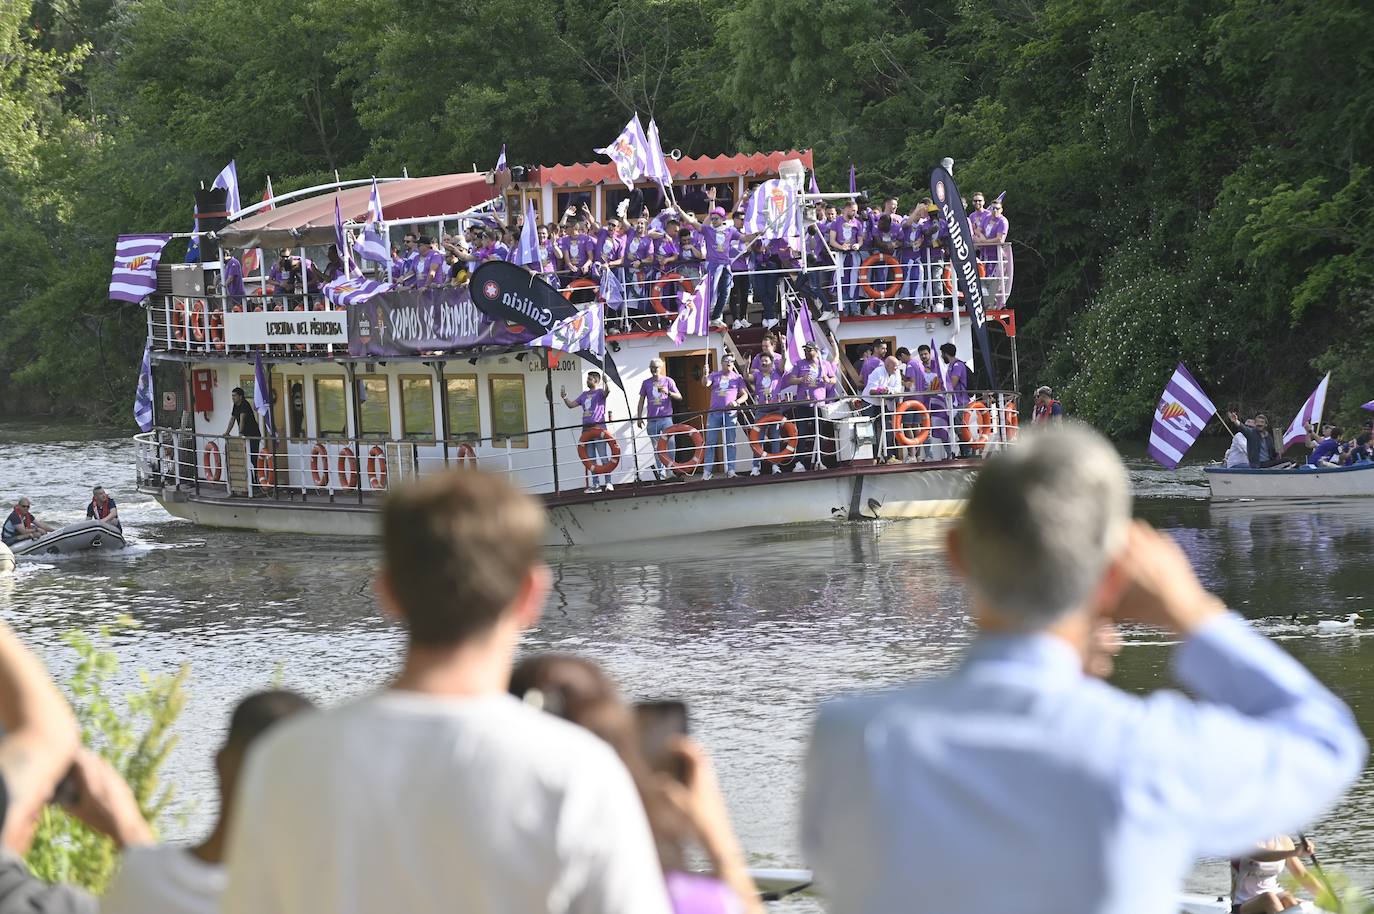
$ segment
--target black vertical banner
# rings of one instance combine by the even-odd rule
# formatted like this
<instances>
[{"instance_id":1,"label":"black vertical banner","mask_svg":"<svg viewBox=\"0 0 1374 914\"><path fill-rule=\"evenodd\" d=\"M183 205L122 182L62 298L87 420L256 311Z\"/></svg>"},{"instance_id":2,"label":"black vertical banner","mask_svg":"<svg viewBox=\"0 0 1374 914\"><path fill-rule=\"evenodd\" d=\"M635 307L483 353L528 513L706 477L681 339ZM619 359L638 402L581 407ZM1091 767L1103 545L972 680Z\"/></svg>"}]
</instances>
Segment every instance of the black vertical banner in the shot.
<instances>
[{"instance_id":1,"label":"black vertical banner","mask_svg":"<svg viewBox=\"0 0 1374 914\"><path fill-rule=\"evenodd\" d=\"M950 253L958 286L963 296L963 301L974 324L976 340L990 388L994 388L996 383L992 373L990 344L985 326L986 308L977 268L976 253L968 220L957 186L951 174L941 165L932 170L931 187L932 198L939 209L941 218L945 221L950 238Z\"/></svg>"}]
</instances>

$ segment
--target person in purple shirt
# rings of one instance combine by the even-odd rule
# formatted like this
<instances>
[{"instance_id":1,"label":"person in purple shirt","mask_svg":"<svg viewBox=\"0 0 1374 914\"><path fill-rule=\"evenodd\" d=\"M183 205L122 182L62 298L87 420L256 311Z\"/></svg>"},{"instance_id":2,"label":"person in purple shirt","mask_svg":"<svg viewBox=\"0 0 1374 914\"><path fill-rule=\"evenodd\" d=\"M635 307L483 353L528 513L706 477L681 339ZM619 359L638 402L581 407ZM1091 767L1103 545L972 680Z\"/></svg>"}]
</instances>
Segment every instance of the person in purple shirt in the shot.
<instances>
[{"instance_id":1,"label":"person in purple shirt","mask_svg":"<svg viewBox=\"0 0 1374 914\"><path fill-rule=\"evenodd\" d=\"M756 358L759 366L751 372L750 389L759 406L759 413L772 412L767 408L782 401L783 374L775 362L773 355L767 352L761 352ZM779 423L771 423L762 429L760 444L767 453L777 453L780 447L781 437L781 429ZM763 458L756 455L753 460L750 476L760 475ZM781 469L777 464L769 463L770 473L780 473Z\"/></svg>"},{"instance_id":2,"label":"person in purple shirt","mask_svg":"<svg viewBox=\"0 0 1374 914\"><path fill-rule=\"evenodd\" d=\"M418 239L418 253L415 264L414 288L421 290L444 285L447 281L446 265L443 256L434 248L432 239L426 235L421 235Z\"/></svg>"},{"instance_id":3,"label":"person in purple shirt","mask_svg":"<svg viewBox=\"0 0 1374 914\"><path fill-rule=\"evenodd\" d=\"M869 252L898 259L898 247L904 243L905 237L902 227L900 217L892 213L884 212L870 228L867 237L866 247ZM890 282L895 281L890 267L884 264L875 266L870 270L870 285L879 290L886 288ZM879 315L890 315L894 312L891 300L877 299L876 310ZM895 207L895 200L888 201Z\"/></svg>"},{"instance_id":4,"label":"person in purple shirt","mask_svg":"<svg viewBox=\"0 0 1374 914\"><path fill-rule=\"evenodd\" d=\"M706 447L707 457L703 480L709 480L713 475L713 470L717 465L717 446L723 447L719 461L724 467L726 477L736 476L734 465L735 435L737 424L736 407L747 398L747 386L745 380L736 369L734 356L727 353L722 358L721 369L708 375L704 382L711 392L710 411L708 415Z\"/></svg>"},{"instance_id":5,"label":"person in purple shirt","mask_svg":"<svg viewBox=\"0 0 1374 914\"><path fill-rule=\"evenodd\" d=\"M865 385L871 372L882 365L888 354L888 343L882 339L876 339L868 346L864 347L864 356L859 367L860 386Z\"/></svg>"},{"instance_id":6,"label":"person in purple shirt","mask_svg":"<svg viewBox=\"0 0 1374 914\"><path fill-rule=\"evenodd\" d=\"M815 470L821 468L821 454L818 437L820 429L818 403L829 398L831 387L837 375L834 363L821 358L816 342L808 341L803 346L803 358L783 377L782 388L795 387L798 403L791 412L797 421L799 442L798 453L793 466L794 473L804 471L808 455Z\"/></svg>"},{"instance_id":7,"label":"person in purple shirt","mask_svg":"<svg viewBox=\"0 0 1374 914\"><path fill-rule=\"evenodd\" d=\"M864 236L863 225L857 217L857 204L851 200L844 205L843 216L829 226L830 248L841 255L841 269L838 275L837 288L841 310L850 316L859 316L863 311L858 284L858 272L861 261Z\"/></svg>"},{"instance_id":8,"label":"person in purple shirt","mask_svg":"<svg viewBox=\"0 0 1374 914\"><path fill-rule=\"evenodd\" d=\"M679 230L679 271L686 279L699 280L702 276L702 265L704 258L704 242L698 229L690 225L684 225Z\"/></svg>"},{"instance_id":9,"label":"person in purple shirt","mask_svg":"<svg viewBox=\"0 0 1374 914\"><path fill-rule=\"evenodd\" d=\"M568 408L581 408L583 429L599 428L604 430L609 419L606 390L601 385L601 374L593 370L586 375L586 388L576 399L569 399L566 393L566 387L560 387L560 395ZM594 464L601 464L610 460L610 445L604 438L596 438L587 443L586 448L589 460ZM609 476L592 474L586 491L592 493L615 490Z\"/></svg>"},{"instance_id":10,"label":"person in purple shirt","mask_svg":"<svg viewBox=\"0 0 1374 914\"><path fill-rule=\"evenodd\" d=\"M786 358L780 351L780 342L778 337L770 333L762 338L760 345L760 352L751 359L750 366L751 374L761 368L763 358L766 356L771 358L775 370L780 376L786 373L787 369Z\"/></svg>"},{"instance_id":11,"label":"person in purple shirt","mask_svg":"<svg viewBox=\"0 0 1374 914\"><path fill-rule=\"evenodd\" d=\"M974 192L971 201L972 205L967 215L971 230L976 240L985 233L984 225L990 214L985 207L985 195L981 192Z\"/></svg>"},{"instance_id":12,"label":"person in purple shirt","mask_svg":"<svg viewBox=\"0 0 1374 914\"><path fill-rule=\"evenodd\" d=\"M659 237L655 239L654 262L660 276L669 272L677 272L681 253L679 241L680 225L677 219L669 219L666 224L664 233Z\"/></svg>"},{"instance_id":13,"label":"person in purple shirt","mask_svg":"<svg viewBox=\"0 0 1374 914\"><path fill-rule=\"evenodd\" d=\"M558 250L550 235L550 229L546 224L538 228L537 232L539 261L537 271L542 278L555 288L559 287L557 274Z\"/></svg>"},{"instance_id":14,"label":"person in purple shirt","mask_svg":"<svg viewBox=\"0 0 1374 914\"><path fill-rule=\"evenodd\" d=\"M593 240L587 236L587 223L580 218L569 233L560 240L560 252L562 259L564 273L570 278L582 278L591 273Z\"/></svg>"},{"instance_id":15,"label":"person in purple shirt","mask_svg":"<svg viewBox=\"0 0 1374 914\"><path fill-rule=\"evenodd\" d=\"M221 293L226 297L225 310L236 308L242 310L246 294L241 262L232 249L225 248L223 252L221 279L223 288Z\"/></svg>"},{"instance_id":16,"label":"person in purple shirt","mask_svg":"<svg viewBox=\"0 0 1374 914\"><path fill-rule=\"evenodd\" d=\"M662 463L657 448L658 440L672 423L674 410L673 403L682 401L683 397L672 378L664 376L664 362L658 358L652 358L649 363L650 376L641 385L636 413L639 417L639 427L644 428L647 421L650 444L654 451L654 477L660 481L671 478L672 474Z\"/></svg>"},{"instance_id":17,"label":"person in purple shirt","mask_svg":"<svg viewBox=\"0 0 1374 914\"><path fill-rule=\"evenodd\" d=\"M1313 467L1338 467L1342 465L1342 451L1341 429L1333 425L1327 425L1322 428L1323 436L1320 440L1316 440L1315 428L1308 429L1309 438L1316 441L1312 452L1307 461L1307 465Z\"/></svg>"},{"instance_id":18,"label":"person in purple shirt","mask_svg":"<svg viewBox=\"0 0 1374 914\"><path fill-rule=\"evenodd\" d=\"M657 275L654 262L655 240L649 233L647 218L641 215L636 221L626 251L627 277L630 281L627 291L627 298L634 302L638 311L649 307L649 295L652 283Z\"/></svg>"},{"instance_id":19,"label":"person in purple shirt","mask_svg":"<svg viewBox=\"0 0 1374 914\"><path fill-rule=\"evenodd\" d=\"M941 359L944 365L947 407L953 414L951 425L956 430L956 434L950 442L951 449L958 448L959 454L964 455L966 449L958 443L957 431L963 421L961 412L971 400L968 391L971 372L968 365L956 356L957 350L954 343L945 343L940 346Z\"/></svg>"},{"instance_id":20,"label":"person in purple shirt","mask_svg":"<svg viewBox=\"0 0 1374 914\"><path fill-rule=\"evenodd\" d=\"M920 312L926 293L924 262L926 250L925 228L929 220L929 211L923 202L913 207L909 215L903 222L901 228L901 238L898 248L898 259L903 263L904 281L901 298L911 302L912 311Z\"/></svg>"},{"instance_id":21,"label":"person in purple shirt","mask_svg":"<svg viewBox=\"0 0 1374 914\"><path fill-rule=\"evenodd\" d=\"M830 291L834 274L834 258L826 245L826 233L828 229L824 223L818 222L807 227L805 240L806 268L797 282L798 291L815 303L823 320L832 317Z\"/></svg>"},{"instance_id":22,"label":"person in purple shirt","mask_svg":"<svg viewBox=\"0 0 1374 914\"><path fill-rule=\"evenodd\" d=\"M416 263L418 259L417 242L418 235L413 232L406 232L403 238L404 255L397 255L393 250L392 267L392 274L396 279L397 285L401 285L409 274L412 278L416 270Z\"/></svg>"},{"instance_id":23,"label":"person in purple shirt","mask_svg":"<svg viewBox=\"0 0 1374 914\"><path fill-rule=\"evenodd\" d=\"M743 237L733 224L725 225L726 211L720 207L715 207L708 217L708 224L700 226L702 239L705 248L706 268L705 280L712 292L711 327L723 330L727 326L722 317L733 285L733 276L730 265L739 252L741 244L752 240L753 235ZM691 222L696 222L695 217L690 214L683 214Z\"/></svg>"},{"instance_id":24,"label":"person in purple shirt","mask_svg":"<svg viewBox=\"0 0 1374 914\"><path fill-rule=\"evenodd\" d=\"M988 214L982 225L982 240L987 242L987 246L979 248L978 258L984 263L989 276L1000 275L1000 245L1005 243L1009 229L1009 224L1003 213L1003 206L1000 198L993 202Z\"/></svg>"},{"instance_id":25,"label":"person in purple shirt","mask_svg":"<svg viewBox=\"0 0 1374 914\"><path fill-rule=\"evenodd\" d=\"M738 208L731 216L731 224L738 235L732 247L734 256L730 263L730 269L732 276L732 285L730 297L731 329L747 329L752 325L748 319L749 299L754 290L751 273L753 266L752 250L760 242L747 240L743 234L744 212Z\"/></svg>"}]
</instances>

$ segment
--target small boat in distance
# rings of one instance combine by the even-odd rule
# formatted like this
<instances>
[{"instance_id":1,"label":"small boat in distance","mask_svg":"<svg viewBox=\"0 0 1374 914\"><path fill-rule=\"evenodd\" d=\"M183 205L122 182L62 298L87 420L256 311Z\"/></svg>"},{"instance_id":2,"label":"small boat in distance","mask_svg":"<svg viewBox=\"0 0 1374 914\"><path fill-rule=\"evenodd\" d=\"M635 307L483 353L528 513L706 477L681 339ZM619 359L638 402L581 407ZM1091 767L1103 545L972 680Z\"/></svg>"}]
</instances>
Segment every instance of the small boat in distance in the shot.
<instances>
[{"instance_id":1,"label":"small boat in distance","mask_svg":"<svg viewBox=\"0 0 1374 914\"><path fill-rule=\"evenodd\" d=\"M1345 497L1360 496L1374 496L1374 462L1342 467L1306 467L1291 469L1268 469L1205 467L1204 471L1212 499Z\"/></svg>"},{"instance_id":2,"label":"small boat in distance","mask_svg":"<svg viewBox=\"0 0 1374 914\"><path fill-rule=\"evenodd\" d=\"M70 555L88 553L102 553L122 549L127 545L121 530L101 521L88 519L59 528L35 540L29 540L11 545L10 550L16 558L58 555Z\"/></svg>"}]
</instances>

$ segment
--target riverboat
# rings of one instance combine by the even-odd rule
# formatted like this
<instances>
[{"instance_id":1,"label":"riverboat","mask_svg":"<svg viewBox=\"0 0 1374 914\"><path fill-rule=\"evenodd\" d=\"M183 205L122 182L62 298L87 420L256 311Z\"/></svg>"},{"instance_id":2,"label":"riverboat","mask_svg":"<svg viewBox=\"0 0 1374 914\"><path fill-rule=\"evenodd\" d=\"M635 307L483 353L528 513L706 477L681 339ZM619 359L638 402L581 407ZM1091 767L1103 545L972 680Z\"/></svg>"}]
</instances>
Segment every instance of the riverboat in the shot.
<instances>
[{"instance_id":1,"label":"riverboat","mask_svg":"<svg viewBox=\"0 0 1374 914\"><path fill-rule=\"evenodd\" d=\"M817 315L822 347L839 368L843 387L831 399L742 408L737 439L723 449L739 473L706 478L704 438L711 396L703 380L731 353L743 369L762 344L763 328L720 329L675 344L665 331L677 306L665 280L689 289L694 275L631 277L622 306L605 314L607 352L623 383L609 387L609 466L597 466L610 484L595 492L580 412L565 407L561 389L576 397L588 365L571 355L529 346L535 331L495 317L466 285L426 291L392 289L364 301L332 306L315 290L286 295L271 288L262 254L245 298L226 297L218 249L290 249L300 263L318 262L335 237L335 205L349 229L364 225L374 182L343 181L287 195L216 221L224 191L201 192L201 262L157 265L157 288L144 299L153 376L154 429L137 435L137 485L176 516L207 525L299 534L376 535L379 507L388 488L425 474L466 466L502 473L545 501L550 516L548 546L580 546L780 524L953 515L958 511L981 457L1011 442L1018 427L1011 248L982 249L979 265L993 347L973 360L971 322L948 263L927 264L919 284L902 284L899 267L880 264L887 277L865 271L865 293L889 306L868 317ZM575 205L602 221L630 196L611 165L595 163L377 180L387 231L418 230L435 236L532 208L542 225ZM878 459L873 418L864 414L856 368L862 347L879 339L895 349L949 343L981 373L984 358L1005 381L951 398L881 397L883 418L890 423L907 400L923 400L898 463ZM809 151L673 159L676 195L709 188L726 207L763 181L782 176L795 185L807 214L817 201L850 195L800 193L812 159ZM652 359L660 359L681 393L669 434L652 439L636 419L637 400ZM780 286L779 332L806 302L794 286L804 274L834 275L834 260L792 270L738 270L737 283L772 274ZM260 440L229 435L234 387L253 403L260 362L270 424ZM594 283L568 283L562 294L580 305L598 293ZM653 211L659 187L641 184L631 202Z\"/></svg>"},{"instance_id":2,"label":"riverboat","mask_svg":"<svg viewBox=\"0 0 1374 914\"><path fill-rule=\"evenodd\" d=\"M1374 496L1374 464L1357 464L1343 467L1302 467L1291 469L1265 469L1206 467L1204 471L1212 500L1240 499L1280 499L1334 497Z\"/></svg>"}]
</instances>

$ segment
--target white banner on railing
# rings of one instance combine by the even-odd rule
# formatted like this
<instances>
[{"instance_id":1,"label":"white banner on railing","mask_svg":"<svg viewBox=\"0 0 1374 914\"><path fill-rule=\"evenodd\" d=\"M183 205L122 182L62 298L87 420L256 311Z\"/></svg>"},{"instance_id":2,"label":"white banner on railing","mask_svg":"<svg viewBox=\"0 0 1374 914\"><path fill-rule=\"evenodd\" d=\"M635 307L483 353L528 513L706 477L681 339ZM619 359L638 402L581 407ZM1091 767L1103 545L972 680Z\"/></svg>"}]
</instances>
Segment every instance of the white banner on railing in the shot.
<instances>
[{"instance_id":1,"label":"white banner on railing","mask_svg":"<svg viewBox=\"0 0 1374 914\"><path fill-rule=\"evenodd\" d=\"M330 311L297 311L229 312L224 315L225 343L232 346L272 344L293 344L348 345L347 311Z\"/></svg>"}]
</instances>

